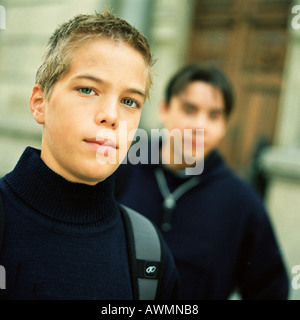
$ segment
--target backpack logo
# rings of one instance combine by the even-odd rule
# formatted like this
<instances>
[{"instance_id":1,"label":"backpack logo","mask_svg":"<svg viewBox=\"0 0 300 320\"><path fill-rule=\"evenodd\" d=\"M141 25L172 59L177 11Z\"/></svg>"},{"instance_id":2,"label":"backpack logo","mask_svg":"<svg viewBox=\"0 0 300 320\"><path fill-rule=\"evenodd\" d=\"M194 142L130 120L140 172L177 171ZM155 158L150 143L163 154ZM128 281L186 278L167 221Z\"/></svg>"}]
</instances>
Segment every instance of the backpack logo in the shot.
<instances>
[{"instance_id":1,"label":"backpack logo","mask_svg":"<svg viewBox=\"0 0 300 320\"><path fill-rule=\"evenodd\" d=\"M156 266L150 266L146 269L146 273L149 274L151 274L155 272L156 270Z\"/></svg>"},{"instance_id":2,"label":"backpack logo","mask_svg":"<svg viewBox=\"0 0 300 320\"><path fill-rule=\"evenodd\" d=\"M145 262L144 272L144 276L147 278L155 278L157 275L157 263L149 262Z\"/></svg>"}]
</instances>

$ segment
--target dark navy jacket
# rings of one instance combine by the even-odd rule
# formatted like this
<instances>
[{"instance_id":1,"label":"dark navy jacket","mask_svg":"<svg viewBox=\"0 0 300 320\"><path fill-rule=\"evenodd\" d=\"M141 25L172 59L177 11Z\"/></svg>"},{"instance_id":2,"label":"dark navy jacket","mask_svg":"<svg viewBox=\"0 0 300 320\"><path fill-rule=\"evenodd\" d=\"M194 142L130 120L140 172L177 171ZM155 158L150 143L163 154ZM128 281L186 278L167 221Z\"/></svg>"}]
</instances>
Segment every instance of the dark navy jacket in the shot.
<instances>
[{"instance_id":1,"label":"dark navy jacket","mask_svg":"<svg viewBox=\"0 0 300 320\"><path fill-rule=\"evenodd\" d=\"M175 259L181 278L182 299L228 299L233 291L238 290L243 299L286 299L288 295L288 280L281 251L279 247L268 215L260 198L252 188L233 173L218 154L215 150L205 161L203 174L199 175L200 183L179 198L174 209L171 214L171 230L162 233ZM163 198L158 186L154 172L158 166L162 167L171 193L192 176L179 176L159 165L138 165L121 165L117 172L116 194L120 202L132 207L143 214L159 227L162 223L163 210L162 206Z\"/></svg>"}]
</instances>

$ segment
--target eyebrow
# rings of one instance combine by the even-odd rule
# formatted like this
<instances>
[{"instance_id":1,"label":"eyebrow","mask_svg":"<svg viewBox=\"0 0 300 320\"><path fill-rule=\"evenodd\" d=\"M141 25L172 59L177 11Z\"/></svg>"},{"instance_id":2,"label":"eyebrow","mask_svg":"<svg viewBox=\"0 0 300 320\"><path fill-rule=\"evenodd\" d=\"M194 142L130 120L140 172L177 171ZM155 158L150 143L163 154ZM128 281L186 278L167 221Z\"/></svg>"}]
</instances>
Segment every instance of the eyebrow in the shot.
<instances>
[{"instance_id":1,"label":"eyebrow","mask_svg":"<svg viewBox=\"0 0 300 320\"><path fill-rule=\"evenodd\" d=\"M187 106L191 107L195 109L198 109L198 107L194 104L190 102L185 100L181 100L181 103Z\"/></svg>"},{"instance_id":2,"label":"eyebrow","mask_svg":"<svg viewBox=\"0 0 300 320\"><path fill-rule=\"evenodd\" d=\"M198 109L198 107L194 104L182 98L180 99L181 103L185 105L193 108L194 109ZM223 113L221 112L225 112L225 107L219 106L214 106L211 111Z\"/></svg>"},{"instance_id":3,"label":"eyebrow","mask_svg":"<svg viewBox=\"0 0 300 320\"><path fill-rule=\"evenodd\" d=\"M87 74L81 74L83 75L78 75L73 78L74 79L86 79L95 82L99 84L107 84L107 81L104 80L100 78ZM146 94L144 91L134 88L129 88L124 91L140 95L141 96L145 99L146 99Z\"/></svg>"},{"instance_id":4,"label":"eyebrow","mask_svg":"<svg viewBox=\"0 0 300 320\"><path fill-rule=\"evenodd\" d=\"M192 108L196 110L198 110L198 107L194 104L182 98L179 98L180 103L185 106Z\"/></svg>"}]
</instances>

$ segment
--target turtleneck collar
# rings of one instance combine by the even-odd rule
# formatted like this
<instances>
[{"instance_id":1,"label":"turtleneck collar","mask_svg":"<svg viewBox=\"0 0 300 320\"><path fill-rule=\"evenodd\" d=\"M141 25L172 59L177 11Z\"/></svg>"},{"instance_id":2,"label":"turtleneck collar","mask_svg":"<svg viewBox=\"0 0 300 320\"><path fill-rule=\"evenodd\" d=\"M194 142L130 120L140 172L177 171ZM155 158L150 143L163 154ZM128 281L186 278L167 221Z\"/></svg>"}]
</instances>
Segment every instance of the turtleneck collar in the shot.
<instances>
[{"instance_id":1,"label":"turtleneck collar","mask_svg":"<svg viewBox=\"0 0 300 320\"><path fill-rule=\"evenodd\" d=\"M36 211L43 215L55 220L70 224L104 224L111 221L114 217L117 211L117 203L114 198L114 179L113 175L94 186L70 182L54 172L43 162L40 156L40 150L29 147L27 147L13 171L6 176L6 181L13 191L28 205Z\"/></svg>"},{"instance_id":2,"label":"turtleneck collar","mask_svg":"<svg viewBox=\"0 0 300 320\"><path fill-rule=\"evenodd\" d=\"M203 172L199 175L201 179L202 180L207 178L205 177L211 177L211 174L219 174L225 170L226 170L226 164L221 156L217 150L214 150L205 158L204 163L204 168ZM185 169L179 171L175 171L166 166L162 164L158 164L163 168L164 171L173 176L180 179L188 179L194 176L188 175L185 173Z\"/></svg>"}]
</instances>

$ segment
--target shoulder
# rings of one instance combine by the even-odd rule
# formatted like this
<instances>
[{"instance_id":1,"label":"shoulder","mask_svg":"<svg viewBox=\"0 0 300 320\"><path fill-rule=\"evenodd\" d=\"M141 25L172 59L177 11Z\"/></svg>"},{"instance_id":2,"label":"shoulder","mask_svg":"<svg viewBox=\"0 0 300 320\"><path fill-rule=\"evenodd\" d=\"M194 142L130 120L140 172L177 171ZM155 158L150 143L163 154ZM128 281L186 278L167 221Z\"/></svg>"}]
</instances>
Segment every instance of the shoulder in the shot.
<instances>
[{"instance_id":1,"label":"shoulder","mask_svg":"<svg viewBox=\"0 0 300 320\"><path fill-rule=\"evenodd\" d=\"M242 178L238 176L234 173L231 173L227 181L224 186L226 191L225 192L228 196L232 198L231 207L237 209L232 213L235 215L239 215L242 222L244 222L248 230L252 230L253 233L270 233L270 231L265 231L271 229L272 222L271 221L271 217L268 211L264 200L251 184Z\"/></svg>"},{"instance_id":2,"label":"shoulder","mask_svg":"<svg viewBox=\"0 0 300 320\"><path fill-rule=\"evenodd\" d=\"M263 205L263 199L255 188L249 182L232 171L232 170L228 169L228 173L226 177L224 179L224 188L226 185L226 191L228 192L232 192L234 195L235 199L241 199L241 201L243 201L251 203L254 205Z\"/></svg>"},{"instance_id":3,"label":"shoulder","mask_svg":"<svg viewBox=\"0 0 300 320\"><path fill-rule=\"evenodd\" d=\"M115 195L117 199L120 197L129 185L129 184L134 183L135 186L139 186L139 184L143 184L140 186L144 187L145 181L149 182L149 178L154 177L153 172L152 174L153 169L151 164L143 164L139 163L137 164L133 164L129 163L124 164L124 163L120 165L114 174L115 184Z\"/></svg>"},{"instance_id":4,"label":"shoulder","mask_svg":"<svg viewBox=\"0 0 300 320\"><path fill-rule=\"evenodd\" d=\"M237 174L225 161L219 154L217 154L212 165L211 166L207 175L205 178L205 182L209 185L213 186L216 190L221 191L223 195L229 198L239 199L243 201L253 201L256 203L261 203L262 199L258 192L255 189L248 181Z\"/></svg>"},{"instance_id":5,"label":"shoulder","mask_svg":"<svg viewBox=\"0 0 300 320\"><path fill-rule=\"evenodd\" d=\"M231 215L238 215L240 218L248 216L255 217L265 215L266 211L264 200L258 192L248 181L241 177L221 159L212 169L210 173L205 177L205 181L203 181L202 189L199 185L199 192L205 192L205 196L218 202L222 209L224 211Z\"/></svg>"},{"instance_id":6,"label":"shoulder","mask_svg":"<svg viewBox=\"0 0 300 320\"><path fill-rule=\"evenodd\" d=\"M0 196L3 200L5 197L5 201L11 194L11 189L10 189L8 184L6 180L7 175L6 175L1 178L0 179Z\"/></svg>"},{"instance_id":7,"label":"shoulder","mask_svg":"<svg viewBox=\"0 0 300 320\"><path fill-rule=\"evenodd\" d=\"M133 234L135 253L137 261L142 261L155 264L158 268L157 278L161 280L158 283L158 290L157 299L178 299L178 282L179 276L175 264L174 259L162 236L156 226L147 218L136 211L126 206L122 205L123 211L122 209L123 214L127 213L124 217L126 223L127 216L131 223ZM126 224L128 227L128 220ZM130 233L128 235L130 239ZM145 269L145 264L143 264L143 265Z\"/></svg>"}]
</instances>

